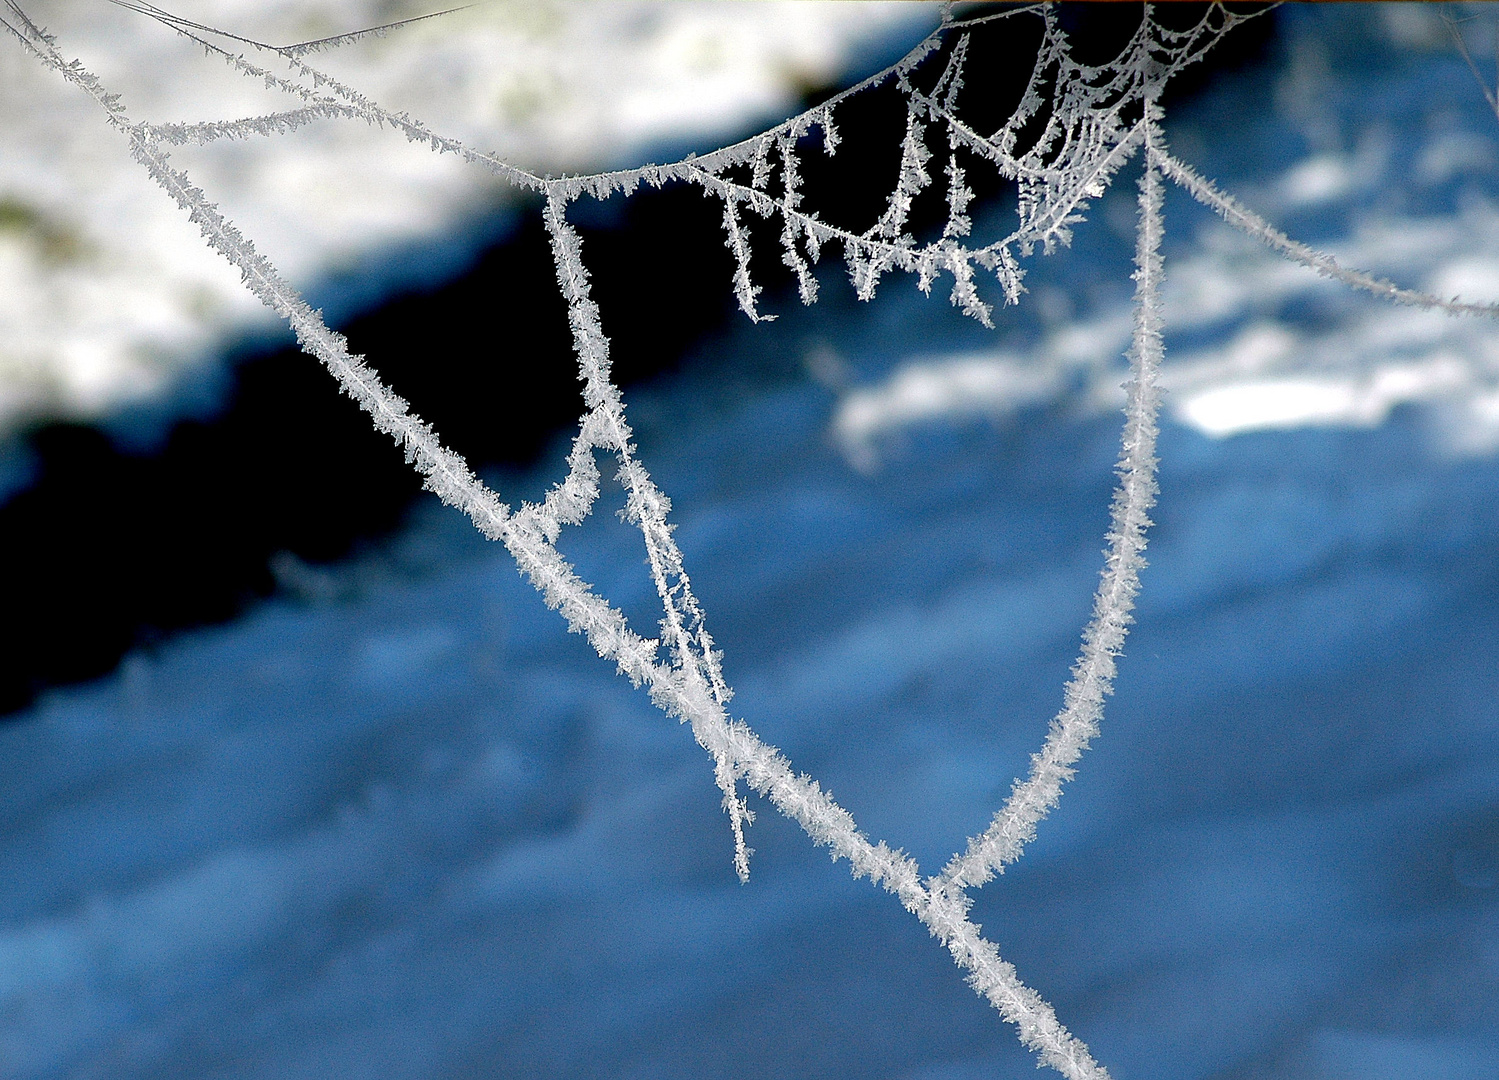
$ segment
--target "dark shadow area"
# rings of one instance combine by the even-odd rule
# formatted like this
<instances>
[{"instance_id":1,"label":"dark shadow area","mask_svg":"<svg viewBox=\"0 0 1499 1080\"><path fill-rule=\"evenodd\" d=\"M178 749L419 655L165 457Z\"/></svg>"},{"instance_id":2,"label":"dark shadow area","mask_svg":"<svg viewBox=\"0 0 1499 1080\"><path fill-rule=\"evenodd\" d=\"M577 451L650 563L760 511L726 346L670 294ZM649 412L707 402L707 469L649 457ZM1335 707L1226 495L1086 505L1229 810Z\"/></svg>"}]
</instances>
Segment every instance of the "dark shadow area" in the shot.
<instances>
[{"instance_id":1,"label":"dark shadow area","mask_svg":"<svg viewBox=\"0 0 1499 1080\"><path fill-rule=\"evenodd\" d=\"M397 528L421 487L389 439L378 434L314 361L292 348L237 357L226 402L215 417L178 421L150 454L125 448L98 427L54 422L26 436L36 464L33 484L0 507L0 560L10 571L6 595L13 644L0 655L0 714L24 708L43 688L103 676L132 648L150 647L177 630L228 620L277 589L273 561L283 551L314 563L340 559ZM503 241L487 250L464 276L438 288L407 293L339 327L400 394L475 466L524 466L581 411L566 321L537 207L531 205ZM575 208L620 383L628 385L673 371L692 347L734 316L732 261L723 244L720 204L679 187ZM804 155L808 204L826 207L828 219L864 229L884 211L888 178L898 168L904 109L898 92L888 87L849 102L836 113L844 144L831 159L811 148ZM1019 33L976 33L965 98L995 102L996 123L1022 93L1040 30L1026 24ZM1063 4L1058 17L1095 60L1114 56L1139 23L1137 4ZM1269 15L1238 31L1174 86L1177 99L1197 90L1213 73L1263 60L1274 29ZM755 270L769 309L796 302L789 271L778 261L773 224L757 223ZM916 234L941 226L941 195L920 204ZM1202 4L1172 4L1160 8L1175 26L1200 17ZM975 168L970 174L980 200L1000 198L999 184ZM834 92L824 88L807 94L812 105ZM830 272L828 287L847 288Z\"/></svg>"}]
</instances>

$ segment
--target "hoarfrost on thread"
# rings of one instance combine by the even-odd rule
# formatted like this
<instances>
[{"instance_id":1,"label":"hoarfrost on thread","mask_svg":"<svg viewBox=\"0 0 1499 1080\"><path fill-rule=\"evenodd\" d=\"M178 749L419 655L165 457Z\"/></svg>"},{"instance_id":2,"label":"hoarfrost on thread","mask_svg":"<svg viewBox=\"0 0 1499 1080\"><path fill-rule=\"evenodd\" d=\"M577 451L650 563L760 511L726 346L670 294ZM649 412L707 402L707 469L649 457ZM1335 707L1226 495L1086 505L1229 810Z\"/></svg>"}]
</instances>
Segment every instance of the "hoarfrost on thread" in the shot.
<instances>
[{"instance_id":1,"label":"hoarfrost on thread","mask_svg":"<svg viewBox=\"0 0 1499 1080\"><path fill-rule=\"evenodd\" d=\"M181 33L240 73L301 102L282 112L199 123L136 124L118 99L28 17L16 0L4 0L3 27L20 46L93 99L148 173L198 226L208 244L239 270L248 289L293 328L299 342L402 449L429 489L468 515L485 536L502 542L546 603L663 710L685 724L713 760L741 880L749 875L751 811L741 781L802 827L812 840L895 896L946 947L974 990L997 1009L1040 1060L1073 1080L1105 1080L1107 1072L969 919L970 895L1020 856L1098 730L1135 606L1155 489L1158 380L1162 362L1162 180L1168 178L1241 230L1287 258L1390 301L1466 314L1499 315L1499 306L1444 300L1348 269L1277 231L1167 151L1159 96L1166 82L1245 18L1214 5L1185 31L1162 27L1149 11L1112 65L1081 65L1046 4L958 20L945 8L939 26L901 60L822 104L747 140L672 162L581 176L547 176L517 167L387 109L307 63L307 55L405 25L401 22L278 48L185 20L148 4L123 4ZM995 276L1002 304L1016 304L1025 290L1019 258L1069 245L1072 227L1137 151L1141 156L1127 403L1104 563L1079 656L1044 744L989 826L939 873L926 879L906 853L869 839L830 794L726 710L732 694L669 521L671 505L637 454L623 399L611 376L609 342L568 205L583 196L603 200L646 184L690 183L722 202L725 243L735 262L730 288L748 317L763 322L751 268L753 242L744 213L782 220L778 244L804 304L818 299L814 267L829 244L839 246L857 296L870 300L886 273L909 272L926 293L944 273L952 277L950 303L988 327L994 308L980 293L975 267ZM327 120L361 120L481 167L546 197L543 215L587 407L567 457L568 473L541 500L512 510L389 388L170 159L169 147L216 140L270 137ZM835 111L848 97L891 82L905 99L906 117L896 173L881 217L862 232L832 224L805 206L800 156L814 139L829 156L840 146ZM626 499L623 518L639 529L662 612L657 638L644 637L566 561L556 546L564 527L585 521L600 494L599 452L610 454ZM972 33L985 24L1024 16L1042 19L1043 37L1019 105L997 130L985 135L963 121L964 74ZM970 168L986 164L1018 188L1018 224L998 240L972 247ZM941 236L921 242L911 230L912 207L929 192L947 203ZM934 182L931 128L947 136L940 182ZM284 76L231 50L243 46L287 68Z\"/></svg>"}]
</instances>

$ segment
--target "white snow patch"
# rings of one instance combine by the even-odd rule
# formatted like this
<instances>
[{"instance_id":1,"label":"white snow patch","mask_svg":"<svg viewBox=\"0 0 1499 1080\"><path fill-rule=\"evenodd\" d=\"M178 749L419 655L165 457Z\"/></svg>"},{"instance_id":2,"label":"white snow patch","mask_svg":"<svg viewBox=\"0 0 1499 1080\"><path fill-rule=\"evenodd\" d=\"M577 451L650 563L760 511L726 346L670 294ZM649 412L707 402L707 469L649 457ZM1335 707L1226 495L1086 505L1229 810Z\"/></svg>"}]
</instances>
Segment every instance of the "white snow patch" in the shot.
<instances>
[{"instance_id":1,"label":"white snow patch","mask_svg":"<svg viewBox=\"0 0 1499 1080\"><path fill-rule=\"evenodd\" d=\"M1008 416L1015 409L1053 397L1059 389L1060 371L1055 365L1028 364L1020 358L977 355L907 362L880 383L850 391L840 400L833 422L834 434L848 459L857 468L867 472L879 466L878 443L898 431L938 420L957 421Z\"/></svg>"}]
</instances>

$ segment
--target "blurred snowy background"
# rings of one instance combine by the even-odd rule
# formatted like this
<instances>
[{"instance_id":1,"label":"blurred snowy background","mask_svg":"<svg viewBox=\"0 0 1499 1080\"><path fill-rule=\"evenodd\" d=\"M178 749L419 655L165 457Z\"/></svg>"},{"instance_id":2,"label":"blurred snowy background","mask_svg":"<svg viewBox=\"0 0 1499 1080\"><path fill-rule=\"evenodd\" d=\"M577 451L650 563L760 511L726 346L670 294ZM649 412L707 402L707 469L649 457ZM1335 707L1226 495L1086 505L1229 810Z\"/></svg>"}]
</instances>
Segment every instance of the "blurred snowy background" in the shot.
<instances>
[{"instance_id":1,"label":"blurred snowy background","mask_svg":"<svg viewBox=\"0 0 1499 1080\"><path fill-rule=\"evenodd\" d=\"M420 502L400 531L338 565L283 561L278 597L235 622L138 651L97 684L48 691L0 730L0 1074L19 1077L855 1077L942 1080L1033 1074L1028 1054L899 905L835 866L767 806L751 831L753 879L738 886L707 757L544 608L499 551L450 513ZM1386 307L1278 261L1175 192L1167 205L1168 410L1152 563L1104 734L1027 857L980 893L975 913L995 942L1117 1077L1475 1080L1499 1075L1499 356L1489 324ZM1128 310L1133 194L1128 172L1063 254L1032 262L1031 293L991 334L897 281L861 306L830 271L816 309L771 297L776 324L712 328L682 370L627 393L643 456L674 501L680 541L737 691L733 709L832 790L866 828L934 869L985 822L1044 735L1087 613L1107 516ZM1499 124L1432 4L1283 7L1260 60L1214 76L1167 119L1174 151L1293 235L1413 287L1499 300ZM727 8L491 7L353 53L345 75L387 101L551 166L594 165L734 132L922 32L920 10ZM10 416L129 410L262 324L191 234L67 95L13 55L0 68L6 95L43 94L51 114L5 106L4 240ZM342 127L293 144L201 154L196 177L316 296L334 280L367 297L407 281L380 254L407 244L462 265L471 221L497 212L482 179ZM63 5L36 12L149 115L246 108L233 84L176 84L153 50L192 57L148 25ZM653 598L634 534L603 509L563 550L640 625ZM506 498L535 497L559 474L557 444L538 465L493 471ZM299 171L338 148L342 184L309 203ZM214 11L269 36L282 8ZM1466 23L1481 68L1493 68L1493 22ZM330 6L306 38L375 12ZM551 33L557 61L516 45Z\"/></svg>"}]
</instances>

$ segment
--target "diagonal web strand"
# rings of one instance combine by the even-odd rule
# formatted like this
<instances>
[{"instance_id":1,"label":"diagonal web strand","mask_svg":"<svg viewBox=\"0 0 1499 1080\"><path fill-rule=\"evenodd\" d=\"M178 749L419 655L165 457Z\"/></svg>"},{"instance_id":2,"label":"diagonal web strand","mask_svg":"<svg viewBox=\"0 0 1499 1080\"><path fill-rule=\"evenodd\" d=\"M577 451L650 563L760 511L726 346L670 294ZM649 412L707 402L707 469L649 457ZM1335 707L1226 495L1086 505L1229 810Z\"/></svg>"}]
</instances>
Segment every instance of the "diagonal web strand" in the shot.
<instances>
[{"instance_id":1,"label":"diagonal web strand","mask_svg":"<svg viewBox=\"0 0 1499 1080\"><path fill-rule=\"evenodd\" d=\"M1441 309L1453 314L1499 316L1499 303L1467 303L1397 286L1391 282L1360 271L1345 268L1331 256L1290 238L1167 152L1161 145L1153 149L1152 154L1162 172L1205 206L1215 211L1230 225L1292 261L1302 264L1324 276L1398 304L1427 309Z\"/></svg>"}]
</instances>

